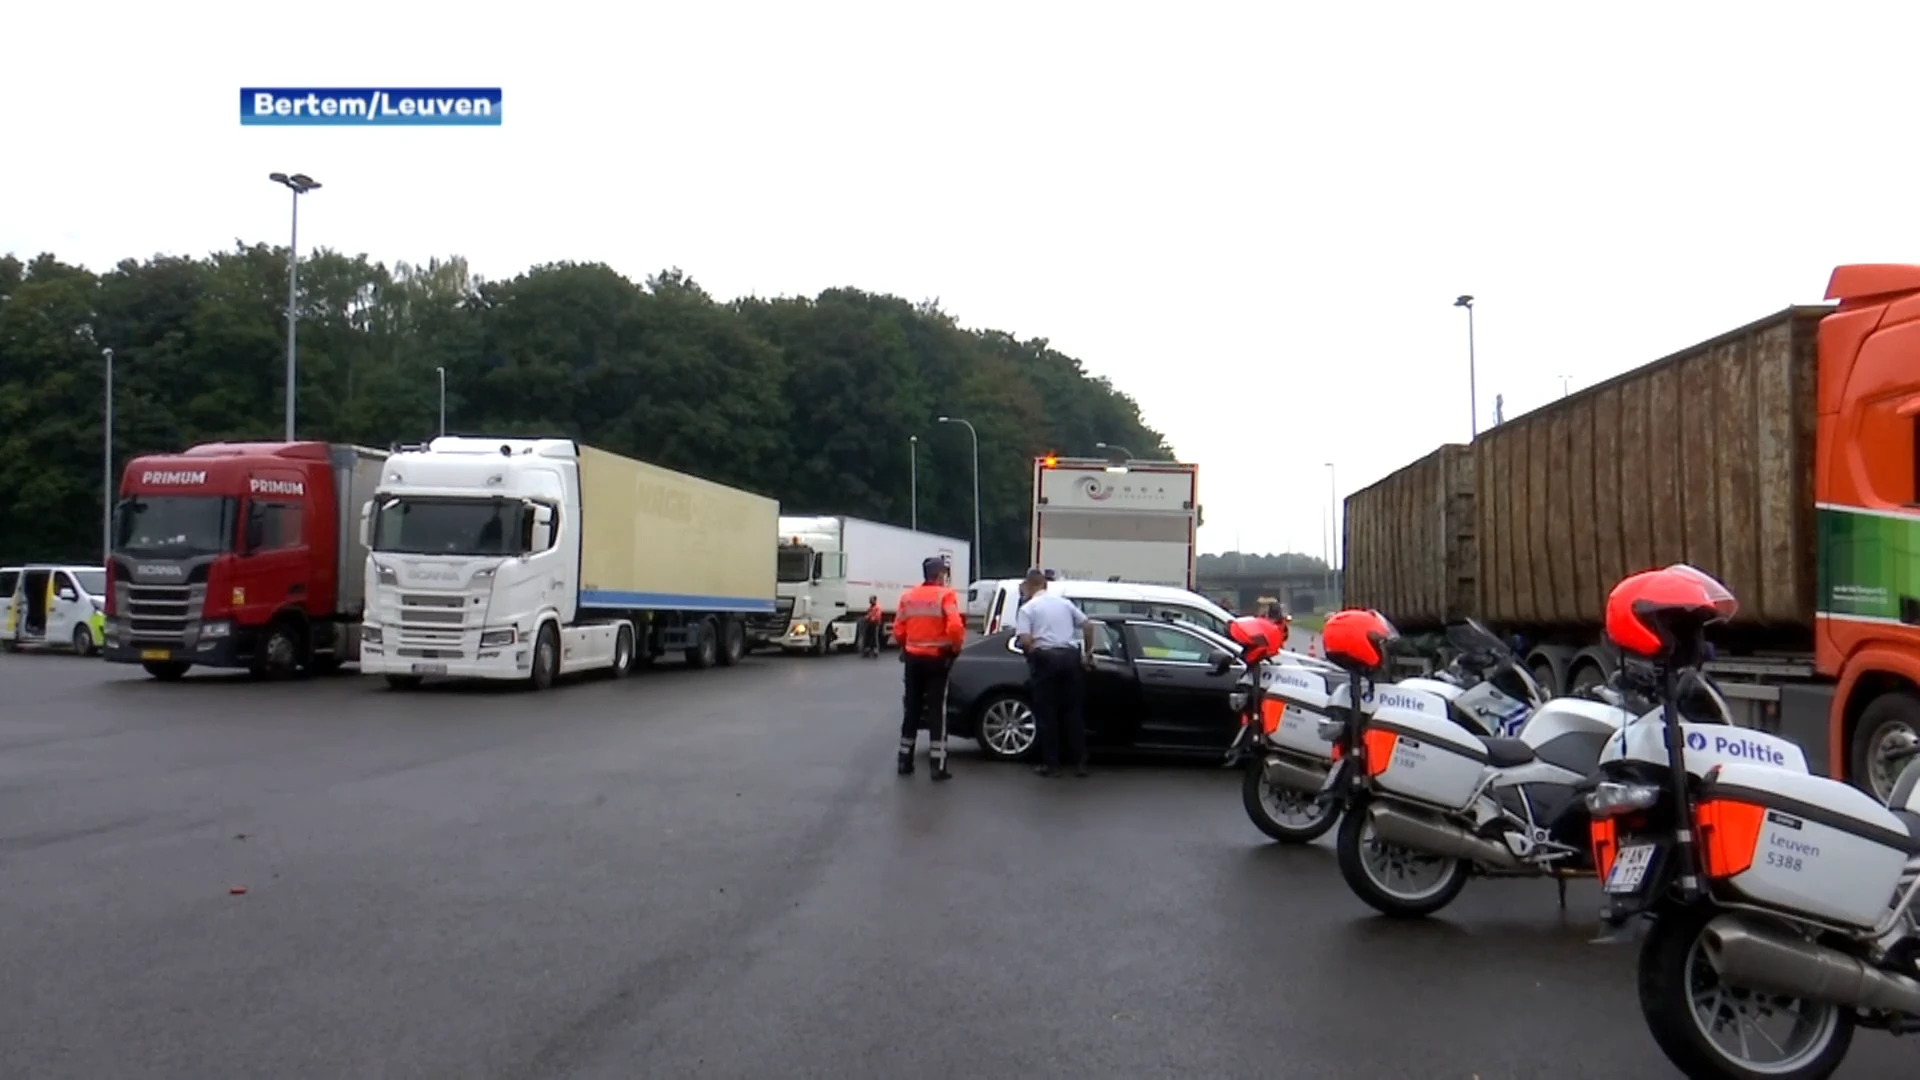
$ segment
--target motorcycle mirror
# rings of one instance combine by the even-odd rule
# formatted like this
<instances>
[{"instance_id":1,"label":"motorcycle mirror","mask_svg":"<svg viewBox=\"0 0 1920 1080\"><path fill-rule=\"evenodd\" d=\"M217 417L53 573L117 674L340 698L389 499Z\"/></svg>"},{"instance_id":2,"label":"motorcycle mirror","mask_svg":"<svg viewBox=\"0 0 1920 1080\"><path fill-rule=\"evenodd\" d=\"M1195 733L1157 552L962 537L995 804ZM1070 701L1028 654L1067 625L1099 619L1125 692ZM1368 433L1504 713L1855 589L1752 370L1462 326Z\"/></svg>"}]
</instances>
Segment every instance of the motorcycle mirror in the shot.
<instances>
[{"instance_id":1,"label":"motorcycle mirror","mask_svg":"<svg viewBox=\"0 0 1920 1080\"><path fill-rule=\"evenodd\" d=\"M1214 651L1209 658L1212 674L1218 676L1226 674L1233 664L1233 657L1224 651Z\"/></svg>"}]
</instances>

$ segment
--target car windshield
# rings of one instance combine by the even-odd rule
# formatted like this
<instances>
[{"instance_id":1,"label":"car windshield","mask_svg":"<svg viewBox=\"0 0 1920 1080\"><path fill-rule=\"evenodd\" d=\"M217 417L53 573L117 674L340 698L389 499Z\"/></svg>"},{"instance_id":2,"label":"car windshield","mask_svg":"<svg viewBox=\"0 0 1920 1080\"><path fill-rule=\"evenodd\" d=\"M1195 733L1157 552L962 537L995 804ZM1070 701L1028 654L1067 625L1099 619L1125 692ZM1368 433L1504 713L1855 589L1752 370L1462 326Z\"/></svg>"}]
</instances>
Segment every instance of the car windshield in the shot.
<instances>
[{"instance_id":1,"label":"car windshield","mask_svg":"<svg viewBox=\"0 0 1920 1080\"><path fill-rule=\"evenodd\" d=\"M82 589L91 596L103 596L106 591L106 575L104 570L79 570L72 574Z\"/></svg>"},{"instance_id":2,"label":"car windshield","mask_svg":"<svg viewBox=\"0 0 1920 1080\"><path fill-rule=\"evenodd\" d=\"M151 556L184 557L222 553L232 550L235 531L237 500L224 496L133 496L120 502L114 513L114 550L122 553Z\"/></svg>"},{"instance_id":3,"label":"car windshield","mask_svg":"<svg viewBox=\"0 0 1920 1080\"><path fill-rule=\"evenodd\" d=\"M781 583L798 583L810 581L812 577L813 553L807 546L789 545L779 548L777 559L777 581Z\"/></svg>"},{"instance_id":4,"label":"car windshield","mask_svg":"<svg viewBox=\"0 0 1920 1080\"><path fill-rule=\"evenodd\" d=\"M376 551L406 554L487 556L516 555L522 550L525 510L524 504L504 499L464 499L387 497L376 505L371 548Z\"/></svg>"}]
</instances>

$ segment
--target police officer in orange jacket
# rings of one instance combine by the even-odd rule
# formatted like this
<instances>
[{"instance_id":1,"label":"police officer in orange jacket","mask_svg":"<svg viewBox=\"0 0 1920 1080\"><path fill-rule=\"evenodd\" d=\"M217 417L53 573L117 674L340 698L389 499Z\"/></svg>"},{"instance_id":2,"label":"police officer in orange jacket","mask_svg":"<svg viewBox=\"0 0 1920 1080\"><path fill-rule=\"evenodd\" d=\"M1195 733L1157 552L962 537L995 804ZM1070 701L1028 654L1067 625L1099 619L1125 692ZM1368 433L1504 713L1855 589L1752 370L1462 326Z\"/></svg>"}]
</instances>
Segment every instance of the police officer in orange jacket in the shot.
<instances>
[{"instance_id":1,"label":"police officer in orange jacket","mask_svg":"<svg viewBox=\"0 0 1920 1080\"><path fill-rule=\"evenodd\" d=\"M940 781L952 778L947 766L946 729L946 691L948 670L965 641L966 632L956 592L946 584L948 568L944 558L931 557L923 561L923 584L905 591L899 599L894 625L894 637L901 647L904 666L904 708L897 768L900 775L911 775L918 729L924 725L928 731L932 780Z\"/></svg>"}]
</instances>

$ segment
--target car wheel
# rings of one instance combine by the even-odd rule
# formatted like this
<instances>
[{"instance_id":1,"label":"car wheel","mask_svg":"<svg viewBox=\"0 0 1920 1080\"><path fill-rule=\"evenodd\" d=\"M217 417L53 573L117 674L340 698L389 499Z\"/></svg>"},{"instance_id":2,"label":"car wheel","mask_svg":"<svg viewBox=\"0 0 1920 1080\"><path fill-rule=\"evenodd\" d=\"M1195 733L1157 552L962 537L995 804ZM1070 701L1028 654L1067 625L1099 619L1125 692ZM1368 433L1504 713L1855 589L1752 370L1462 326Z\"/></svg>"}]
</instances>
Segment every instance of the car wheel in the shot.
<instances>
[{"instance_id":1,"label":"car wheel","mask_svg":"<svg viewBox=\"0 0 1920 1080\"><path fill-rule=\"evenodd\" d=\"M976 727L976 739L987 756L1001 760L1018 760L1032 754L1037 741L1036 718L1029 704L1016 694L1003 694L988 701L980 712Z\"/></svg>"},{"instance_id":2,"label":"car wheel","mask_svg":"<svg viewBox=\"0 0 1920 1080\"><path fill-rule=\"evenodd\" d=\"M91 630L85 624L75 628L73 636L73 651L76 656L85 657L93 656L95 649Z\"/></svg>"}]
</instances>

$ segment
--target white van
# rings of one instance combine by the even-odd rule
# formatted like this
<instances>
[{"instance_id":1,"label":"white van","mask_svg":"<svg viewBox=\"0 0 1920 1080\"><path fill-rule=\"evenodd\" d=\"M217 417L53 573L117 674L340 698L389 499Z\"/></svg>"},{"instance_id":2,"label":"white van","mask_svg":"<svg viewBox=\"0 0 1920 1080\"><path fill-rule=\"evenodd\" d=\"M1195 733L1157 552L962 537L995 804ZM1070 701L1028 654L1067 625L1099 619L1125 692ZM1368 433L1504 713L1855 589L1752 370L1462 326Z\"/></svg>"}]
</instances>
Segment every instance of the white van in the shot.
<instances>
[{"instance_id":1,"label":"white van","mask_svg":"<svg viewBox=\"0 0 1920 1080\"><path fill-rule=\"evenodd\" d=\"M78 655L95 655L103 642L106 572L102 567L46 565L31 565L19 568L11 589L4 623L0 623L0 642L9 652L23 645L70 645Z\"/></svg>"},{"instance_id":2,"label":"white van","mask_svg":"<svg viewBox=\"0 0 1920 1080\"><path fill-rule=\"evenodd\" d=\"M13 629L12 617L13 605L13 597L22 567L0 567L0 642L10 642Z\"/></svg>"},{"instance_id":3,"label":"white van","mask_svg":"<svg viewBox=\"0 0 1920 1080\"><path fill-rule=\"evenodd\" d=\"M1190 622L1217 635L1224 635L1233 616L1214 602L1199 594L1174 587L1135 583L1080 580L1055 580L1048 583L1048 592L1068 599L1088 615L1127 615L1153 619L1176 618ZM993 591L988 595L983 632L989 635L1012 627L1019 604L1019 586L1022 579L1006 579L981 585Z\"/></svg>"}]
</instances>

